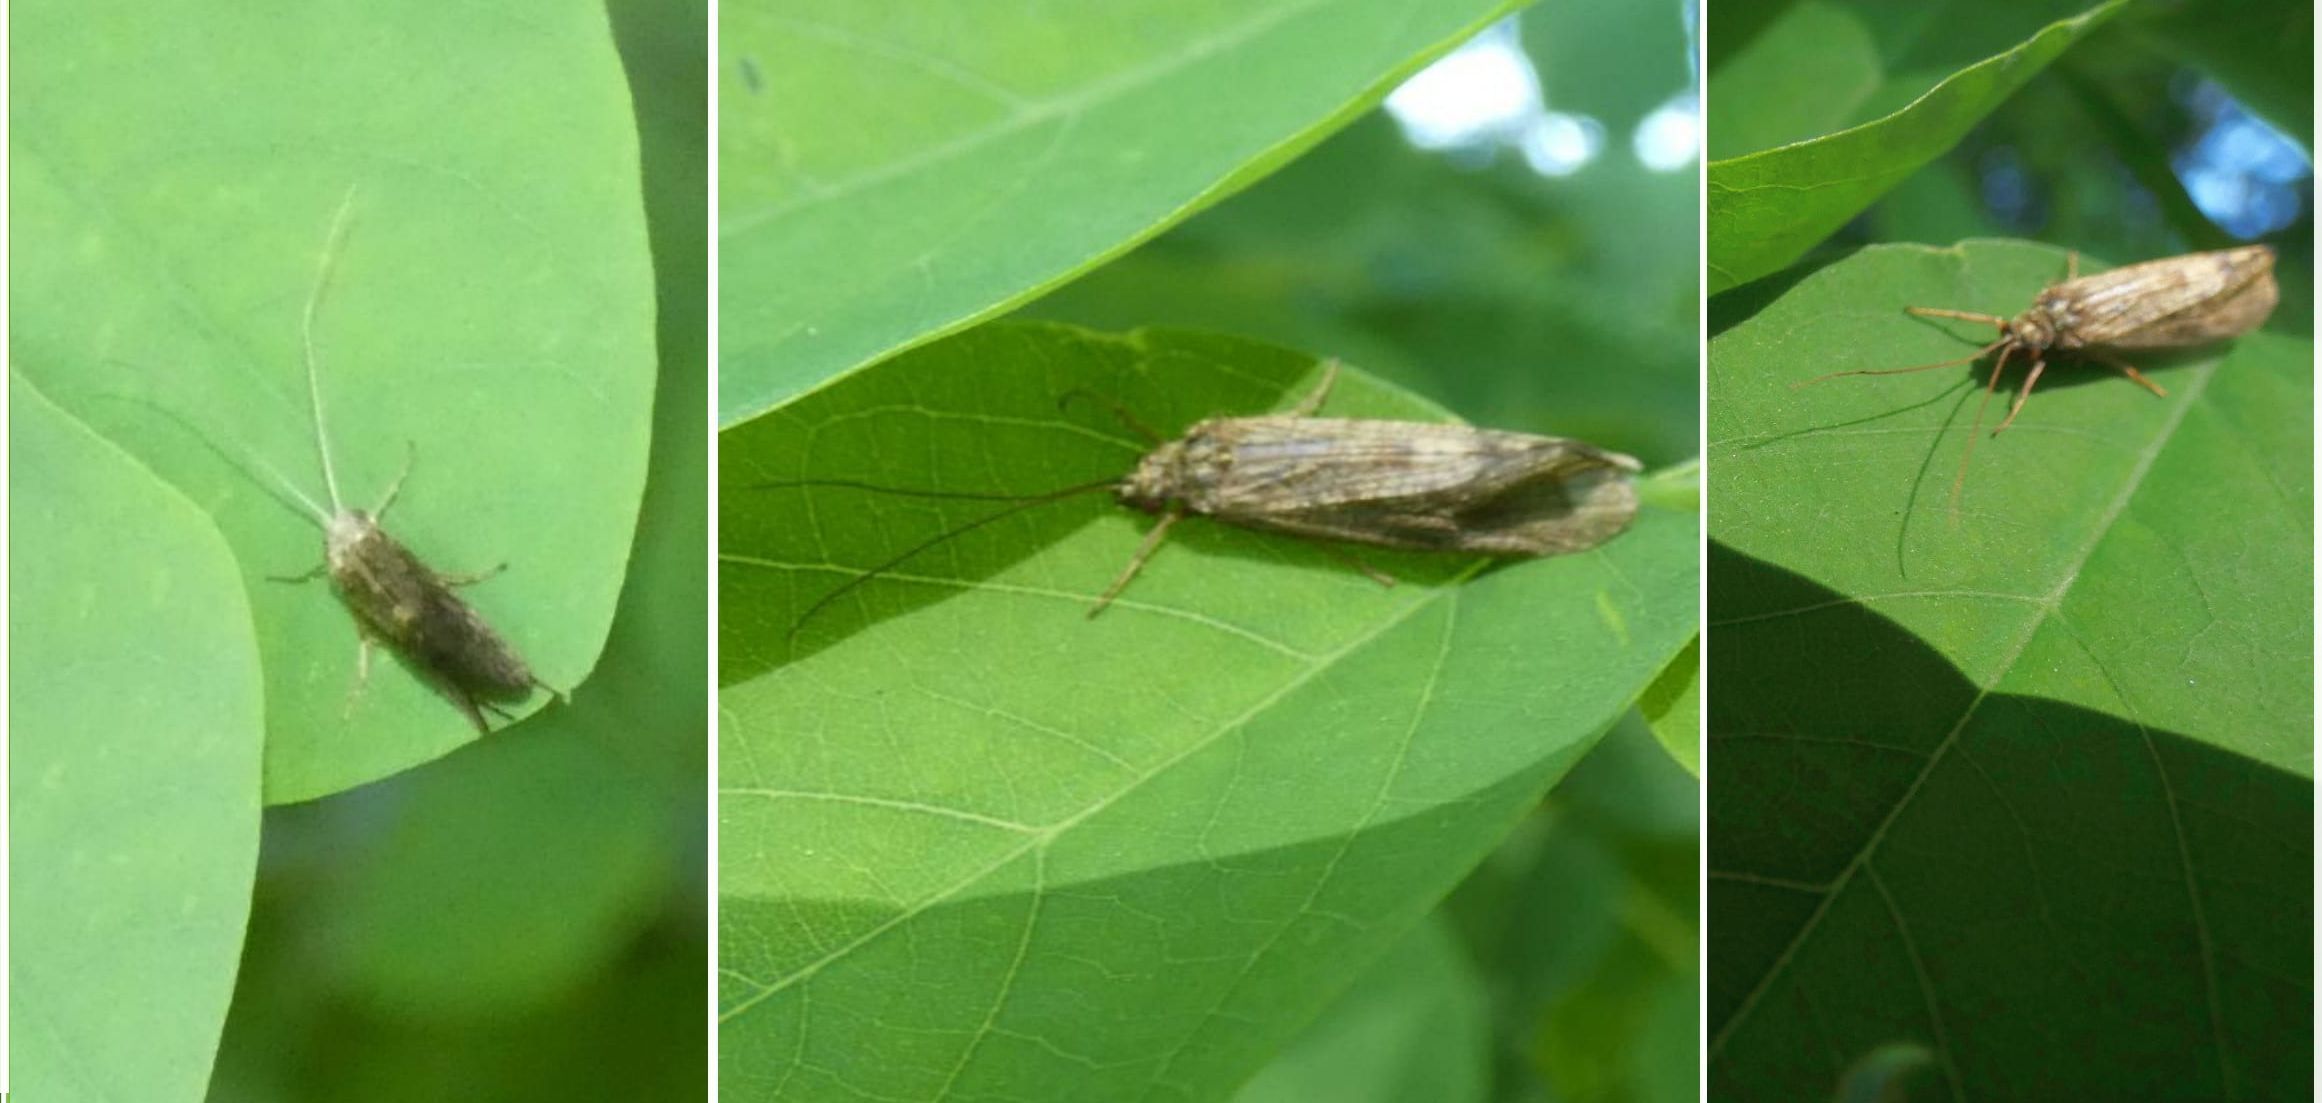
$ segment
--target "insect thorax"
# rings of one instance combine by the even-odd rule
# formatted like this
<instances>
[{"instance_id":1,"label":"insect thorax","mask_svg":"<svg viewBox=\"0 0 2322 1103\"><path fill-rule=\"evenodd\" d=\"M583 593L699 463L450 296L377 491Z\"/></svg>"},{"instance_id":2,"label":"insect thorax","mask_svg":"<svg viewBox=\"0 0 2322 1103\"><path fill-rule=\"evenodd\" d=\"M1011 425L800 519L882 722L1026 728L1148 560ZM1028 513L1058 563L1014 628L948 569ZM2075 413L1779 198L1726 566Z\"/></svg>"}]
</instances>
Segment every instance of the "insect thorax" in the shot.
<instances>
[{"instance_id":1,"label":"insect thorax","mask_svg":"<svg viewBox=\"0 0 2322 1103\"><path fill-rule=\"evenodd\" d=\"M331 517L326 528L326 559L334 575L361 558L365 551L365 545L383 536L373 517L361 510L342 510Z\"/></svg>"},{"instance_id":2,"label":"insect thorax","mask_svg":"<svg viewBox=\"0 0 2322 1103\"><path fill-rule=\"evenodd\" d=\"M1179 502L1196 512L1210 512L1214 507L1213 492L1232 465L1232 447L1211 431L1211 421L1194 425L1182 439L1166 442L1141 458L1135 470L1115 489L1116 498L1124 504L1149 511L1158 511Z\"/></svg>"},{"instance_id":3,"label":"insect thorax","mask_svg":"<svg viewBox=\"0 0 2322 1103\"><path fill-rule=\"evenodd\" d=\"M2043 350L2053 346L2070 347L2075 344L2071 339L2077 320L2072 299L2048 292L2040 296L2033 305L2008 323L2007 333L2016 343L2031 350Z\"/></svg>"}]
</instances>

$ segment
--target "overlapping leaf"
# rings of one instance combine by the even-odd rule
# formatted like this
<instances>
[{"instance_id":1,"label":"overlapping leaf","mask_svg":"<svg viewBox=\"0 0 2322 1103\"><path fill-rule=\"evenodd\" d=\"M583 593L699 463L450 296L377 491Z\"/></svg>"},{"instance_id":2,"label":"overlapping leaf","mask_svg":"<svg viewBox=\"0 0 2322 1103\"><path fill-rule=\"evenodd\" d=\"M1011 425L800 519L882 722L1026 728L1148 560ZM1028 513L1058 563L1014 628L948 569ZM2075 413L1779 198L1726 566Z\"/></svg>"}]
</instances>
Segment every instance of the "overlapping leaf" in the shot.
<instances>
[{"instance_id":1,"label":"overlapping leaf","mask_svg":"<svg viewBox=\"0 0 2322 1103\"><path fill-rule=\"evenodd\" d=\"M12 684L9 705L11 1081L17 1092L40 1098L190 1101L202 1098L240 953L258 844L259 769L263 719L258 647L234 562L223 540L198 509L21 380L11 376L10 621Z\"/></svg>"},{"instance_id":2,"label":"overlapping leaf","mask_svg":"<svg viewBox=\"0 0 2322 1103\"><path fill-rule=\"evenodd\" d=\"M2028 5L1991 0L1945 5L1893 5L1863 0L1846 4L1794 4L1742 35L1712 63L1710 97L1717 106L1710 126L1708 291L1715 295L1788 266L1909 175L1944 152L2048 63L2112 16L2125 0L2086 6L2070 3ZM2005 28L2021 28L2029 37L1994 39Z\"/></svg>"},{"instance_id":3,"label":"overlapping leaf","mask_svg":"<svg viewBox=\"0 0 2322 1103\"><path fill-rule=\"evenodd\" d=\"M1909 303L2013 314L2065 267L2059 250L1985 241L1947 250L1876 246L1814 274L1746 317L1727 317L1712 350L1713 531L1710 716L1712 1093L1740 1100L1826 1094L1850 1064L1892 1042L1926 1045L1951 1091L1968 1098L2142 1096L2158 1083L2198 1098L2263 1098L2304 1090L2311 1051L2312 346L2262 332L2225 347L2142 362L2170 396L2158 399L2105 368L2058 359L2012 429L1981 444L1953 521L1946 496L1982 380L1972 367L1793 386L1825 371L1902 366L1965 354L1991 331L1904 316Z\"/></svg>"},{"instance_id":4,"label":"overlapping leaf","mask_svg":"<svg viewBox=\"0 0 2322 1103\"><path fill-rule=\"evenodd\" d=\"M1420 3L1413 0L1165 0L1041 7L884 7L833 0L775 5L758 0L720 8L721 424L734 425L844 373L1022 302L1270 171L1353 117L1402 76L1517 5L1511 0Z\"/></svg>"},{"instance_id":5,"label":"overlapping leaf","mask_svg":"<svg viewBox=\"0 0 2322 1103\"><path fill-rule=\"evenodd\" d=\"M437 569L458 574L510 563L507 574L468 593L552 685L570 688L592 669L622 580L645 468L653 378L651 286L639 203L635 127L601 10L503 0L460 13L333 3L251 5L227 12L117 4L20 6L16 33L39 43L11 78L12 362L60 404L122 445L216 516L250 585L267 672L269 801L317 797L427 759L475 737L466 720L415 677L384 660L352 711L356 628L324 588L269 584L320 562L318 531L208 449L201 438L323 500L301 376L301 314L334 209L352 191L353 226L316 328L329 426L348 505L375 505L411 450L417 458L388 526Z\"/></svg>"},{"instance_id":6,"label":"overlapping leaf","mask_svg":"<svg viewBox=\"0 0 2322 1103\"><path fill-rule=\"evenodd\" d=\"M725 435L721 452L721 1092L733 1099L812 1098L843 1090L917 1099L988 1090L1072 1100L1226 1093L1327 1002L1353 963L1379 953L1442 894L1635 697L1691 636L1695 530L1690 517L1657 510L1595 553L1493 568L1414 555L1360 554L1404 581L1384 590L1317 546L1195 521L1182 525L1118 602L1092 622L1083 611L1138 544L1138 518L1096 495L1025 509L904 561L799 621L825 593L925 539L1007 508L1001 501L907 496L795 480L836 480L958 495L1026 495L1121 474L1143 448L1101 401L1110 398L1167 433L1204 414L1279 409L1313 374L1310 360L1245 342L1156 332L1114 339L1060 327L988 326L914 352ZM1329 409L1346 415L1428 417L1440 414L1350 374Z\"/></svg>"}]
</instances>

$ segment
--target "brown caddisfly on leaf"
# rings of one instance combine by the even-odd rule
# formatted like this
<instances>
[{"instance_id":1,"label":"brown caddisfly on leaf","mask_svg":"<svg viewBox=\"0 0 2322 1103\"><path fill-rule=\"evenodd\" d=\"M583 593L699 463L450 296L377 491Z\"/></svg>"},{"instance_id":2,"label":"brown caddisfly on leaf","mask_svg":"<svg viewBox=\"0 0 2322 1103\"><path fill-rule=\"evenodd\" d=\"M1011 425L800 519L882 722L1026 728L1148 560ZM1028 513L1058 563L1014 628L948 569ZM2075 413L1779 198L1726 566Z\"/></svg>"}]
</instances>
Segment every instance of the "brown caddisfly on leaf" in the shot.
<instances>
[{"instance_id":1,"label":"brown caddisfly on leaf","mask_svg":"<svg viewBox=\"0 0 2322 1103\"><path fill-rule=\"evenodd\" d=\"M1966 357L1903 368L1841 371L1806 380L1801 386L1841 376L1901 374L1967 364L1998 353L1951 491L1951 510L1956 515L1966 470L1988 405L2008 361L2021 354L2032 364L1995 436L2012 424L2044 370L2050 353L2067 352L2111 366L2159 397L2167 393L2126 360L2122 354L2195 347L2244 335L2263 323L2278 302L2273 250L2261 244L2138 263L2085 277L2077 275L2078 253L2069 254L2066 279L2041 291L2030 307L2013 318L1944 308L1905 307L1913 315L1967 320L1997 326L2000 337Z\"/></svg>"},{"instance_id":2,"label":"brown caddisfly on leaf","mask_svg":"<svg viewBox=\"0 0 2322 1103\"><path fill-rule=\"evenodd\" d=\"M836 598L943 542L1033 507L1108 488L1119 502L1159 517L1127 564L1087 610L1093 618L1115 598L1153 555L1172 526L1190 513L1250 529L1399 549L1458 552L1500 557L1552 556L1589 550L1622 532L1634 519L1638 501L1631 477L1642 468L1634 458L1570 439L1435 423L1313 417L1331 390L1339 367L1333 360L1315 390L1285 415L1207 418L1165 442L1120 411L1130 426L1156 443L1128 475L1030 496L907 491L840 479L763 483L755 490L825 486L925 497L1013 501L1015 505L924 542L858 575L816 600L794 623L791 634ZM1353 566L1385 586L1395 580L1349 557Z\"/></svg>"},{"instance_id":3,"label":"brown caddisfly on leaf","mask_svg":"<svg viewBox=\"0 0 2322 1103\"><path fill-rule=\"evenodd\" d=\"M506 564L471 576L437 573L380 526L411 468L412 451L407 448L404 465L373 510L349 508L342 498L335 470L319 386L314 329L318 310L345 233L356 192L350 189L334 216L302 318L302 344L306 381L320 465L328 500L327 509L270 466L254 460L248 464L221 449L190 423L163 409L259 485L318 526L324 534L324 563L301 575L275 578L283 582L305 582L327 574L337 595L355 619L358 632L357 672L346 703L350 714L368 680L372 645L379 644L393 650L445 694L482 733L489 734L484 709L506 717L492 702L523 696L537 687L561 698L561 693L538 679L521 657L454 589L495 576ZM275 481L272 487L251 471L253 465Z\"/></svg>"}]
</instances>

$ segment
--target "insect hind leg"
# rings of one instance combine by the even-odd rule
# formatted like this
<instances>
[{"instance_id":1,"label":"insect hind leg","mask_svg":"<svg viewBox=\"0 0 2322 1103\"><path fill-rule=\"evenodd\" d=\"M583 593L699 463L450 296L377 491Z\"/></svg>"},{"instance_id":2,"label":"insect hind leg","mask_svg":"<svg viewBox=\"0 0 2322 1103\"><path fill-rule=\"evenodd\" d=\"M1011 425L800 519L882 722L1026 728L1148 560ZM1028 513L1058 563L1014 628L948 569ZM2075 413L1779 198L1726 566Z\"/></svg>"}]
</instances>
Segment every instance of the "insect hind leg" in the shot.
<instances>
[{"instance_id":1,"label":"insect hind leg","mask_svg":"<svg viewBox=\"0 0 2322 1103\"><path fill-rule=\"evenodd\" d=\"M1992 435L1996 436L2011 424L2024 406L2032 390L2045 368L2045 358L2035 358L2026 378L2013 402L2007 415L1995 429Z\"/></svg>"}]
</instances>

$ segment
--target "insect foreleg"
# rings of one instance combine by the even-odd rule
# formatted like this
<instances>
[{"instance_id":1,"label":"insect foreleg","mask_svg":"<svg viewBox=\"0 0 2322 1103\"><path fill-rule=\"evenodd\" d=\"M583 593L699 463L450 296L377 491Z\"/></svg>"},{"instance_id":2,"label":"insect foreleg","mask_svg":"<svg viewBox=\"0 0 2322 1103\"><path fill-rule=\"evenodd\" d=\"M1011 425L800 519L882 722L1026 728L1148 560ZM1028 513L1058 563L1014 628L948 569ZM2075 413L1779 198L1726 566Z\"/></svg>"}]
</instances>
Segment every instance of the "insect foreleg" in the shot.
<instances>
[{"instance_id":1,"label":"insect foreleg","mask_svg":"<svg viewBox=\"0 0 2322 1103\"><path fill-rule=\"evenodd\" d=\"M1927 307L1910 306L1905 308L1906 312L1918 316L1948 318L1978 322L1994 325L2004 328L2008 323L2008 319L1988 314Z\"/></svg>"},{"instance_id":2,"label":"insect foreleg","mask_svg":"<svg viewBox=\"0 0 2322 1103\"><path fill-rule=\"evenodd\" d=\"M1097 401L1109 407L1126 427L1146 440L1149 444L1158 445L1165 439L1136 418L1126 406L1117 401L1084 389L1077 388L1067 392L1058 399L1058 406L1061 411L1076 397Z\"/></svg>"},{"instance_id":3,"label":"insect foreleg","mask_svg":"<svg viewBox=\"0 0 2322 1103\"><path fill-rule=\"evenodd\" d=\"M288 576L272 575L268 576L269 581L281 583L296 584L311 581L328 573L328 563L325 562L301 574Z\"/></svg>"},{"instance_id":4,"label":"insect foreleg","mask_svg":"<svg viewBox=\"0 0 2322 1103\"><path fill-rule=\"evenodd\" d=\"M1997 349L2010 344L2010 339L2003 337L1968 356L1934 363L1891 369L1860 369L1828 373L1792 385L1793 390L1838 377L1857 375L1880 375L1903 374L1954 366L1973 362Z\"/></svg>"},{"instance_id":5,"label":"insect foreleg","mask_svg":"<svg viewBox=\"0 0 2322 1103\"><path fill-rule=\"evenodd\" d=\"M1332 389L1338 376L1340 368L1340 361L1334 358L1324 364L1324 374L1314 391L1304 398L1290 412L1290 416L1299 417L1311 417L1318 411Z\"/></svg>"},{"instance_id":6,"label":"insect foreleg","mask_svg":"<svg viewBox=\"0 0 2322 1103\"><path fill-rule=\"evenodd\" d=\"M380 504L373 512L374 521L382 519L396 499L405 480L411 470L415 460L416 443L408 440L404 465L389 486Z\"/></svg>"},{"instance_id":7,"label":"insect foreleg","mask_svg":"<svg viewBox=\"0 0 2322 1103\"><path fill-rule=\"evenodd\" d=\"M1115 599L1157 549L1169 528L1184 515L1182 511L1173 509L1162 515L1159 521L1147 535L1128 564L1089 609L1087 616L1093 618Z\"/></svg>"},{"instance_id":8,"label":"insect foreleg","mask_svg":"<svg viewBox=\"0 0 2322 1103\"><path fill-rule=\"evenodd\" d=\"M1978 404L1975 422L1967 441L1951 492L1949 510L1952 521L1956 524L1965 476L1976 444L1980 438L1980 426L2005 365L2018 346L2012 343L2005 343L1996 361L1983 398Z\"/></svg>"},{"instance_id":9,"label":"insect foreleg","mask_svg":"<svg viewBox=\"0 0 2322 1103\"><path fill-rule=\"evenodd\" d=\"M2045 361L2043 357L2035 360L2007 415L1994 431L1995 437L2012 423L2024 405L2038 379L2044 371Z\"/></svg>"}]
</instances>

